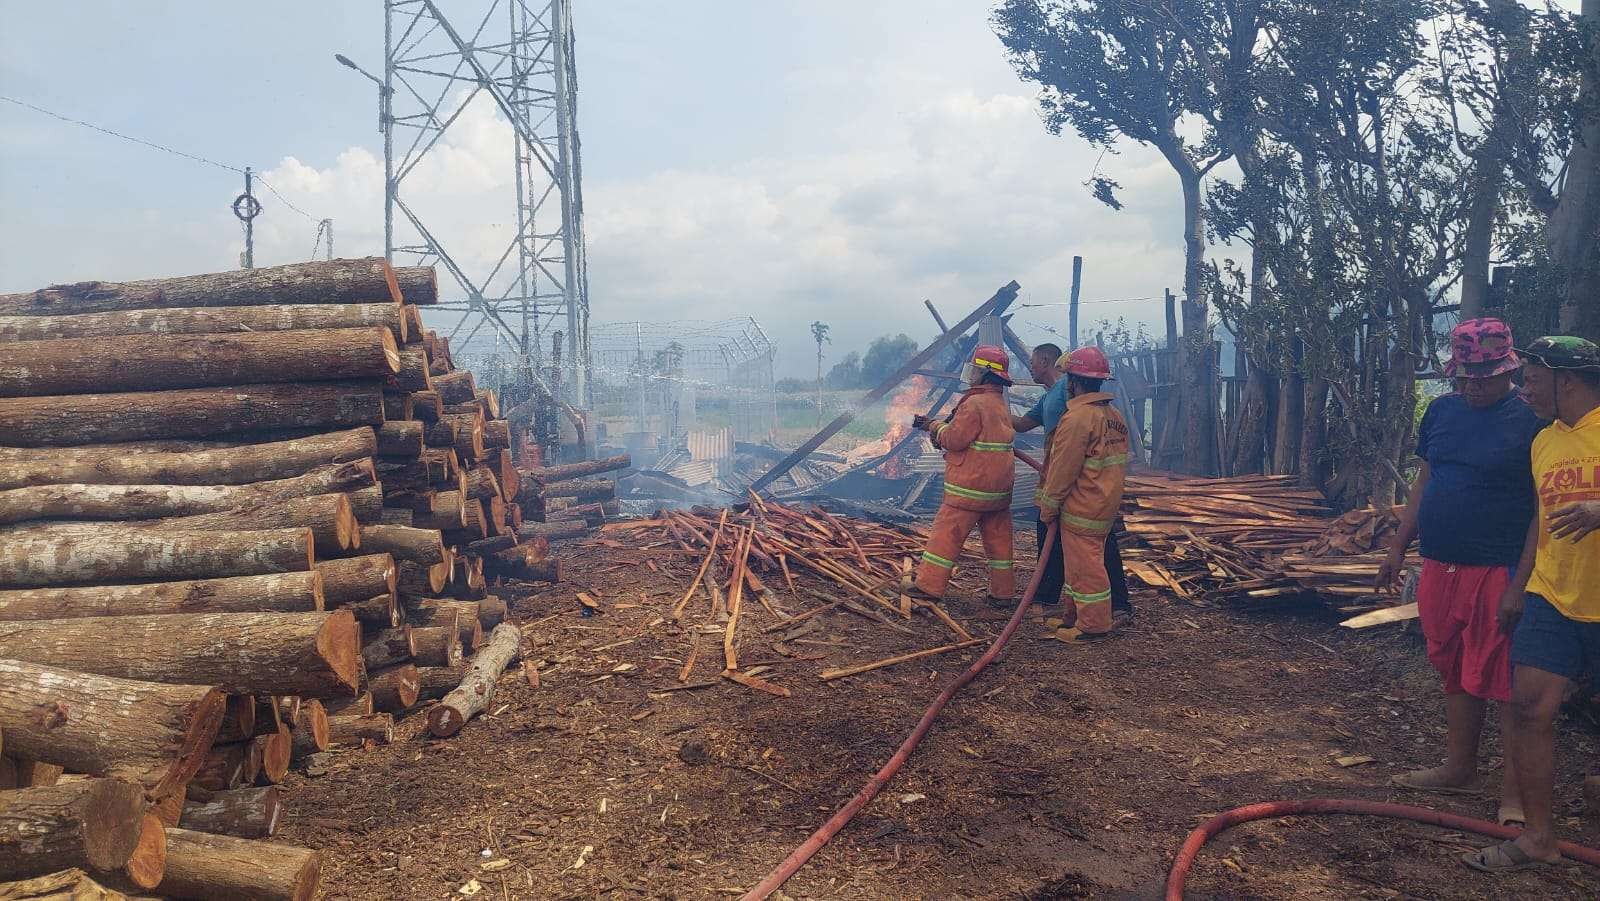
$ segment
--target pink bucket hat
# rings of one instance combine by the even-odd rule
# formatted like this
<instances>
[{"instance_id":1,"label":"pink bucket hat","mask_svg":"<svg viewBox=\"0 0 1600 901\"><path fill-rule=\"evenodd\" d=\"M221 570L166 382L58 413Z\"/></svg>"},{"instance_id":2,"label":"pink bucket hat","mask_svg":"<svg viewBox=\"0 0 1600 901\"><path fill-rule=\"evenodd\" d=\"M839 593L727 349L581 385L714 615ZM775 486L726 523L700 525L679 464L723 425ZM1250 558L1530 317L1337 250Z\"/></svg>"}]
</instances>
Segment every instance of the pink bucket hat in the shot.
<instances>
[{"instance_id":1,"label":"pink bucket hat","mask_svg":"<svg viewBox=\"0 0 1600 901\"><path fill-rule=\"evenodd\" d=\"M1499 319L1487 317L1465 320L1453 328L1450 335L1451 357L1443 366L1444 376L1479 379L1494 377L1520 368L1523 364L1513 348L1512 333L1508 325Z\"/></svg>"}]
</instances>

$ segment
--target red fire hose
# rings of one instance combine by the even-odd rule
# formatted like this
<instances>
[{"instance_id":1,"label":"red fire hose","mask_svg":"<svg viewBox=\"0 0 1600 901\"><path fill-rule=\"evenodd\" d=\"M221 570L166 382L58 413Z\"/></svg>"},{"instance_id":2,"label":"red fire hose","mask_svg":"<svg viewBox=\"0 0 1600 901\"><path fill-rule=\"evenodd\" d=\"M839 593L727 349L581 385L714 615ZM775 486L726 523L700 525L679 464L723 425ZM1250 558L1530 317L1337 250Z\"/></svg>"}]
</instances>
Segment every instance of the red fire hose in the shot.
<instances>
[{"instance_id":1,"label":"red fire hose","mask_svg":"<svg viewBox=\"0 0 1600 901\"><path fill-rule=\"evenodd\" d=\"M1522 830L1482 820L1407 805L1357 800L1320 798L1295 801L1279 801L1254 804L1227 811L1213 818L1192 832L1184 842L1170 871L1165 895L1166 901L1183 901L1185 881L1198 853L1208 840L1236 825L1266 818L1320 814L1348 814L1403 819L1447 828L1474 832L1502 839L1514 839ZM1600 851L1562 841L1559 846L1562 856L1600 868Z\"/></svg>"}]
</instances>

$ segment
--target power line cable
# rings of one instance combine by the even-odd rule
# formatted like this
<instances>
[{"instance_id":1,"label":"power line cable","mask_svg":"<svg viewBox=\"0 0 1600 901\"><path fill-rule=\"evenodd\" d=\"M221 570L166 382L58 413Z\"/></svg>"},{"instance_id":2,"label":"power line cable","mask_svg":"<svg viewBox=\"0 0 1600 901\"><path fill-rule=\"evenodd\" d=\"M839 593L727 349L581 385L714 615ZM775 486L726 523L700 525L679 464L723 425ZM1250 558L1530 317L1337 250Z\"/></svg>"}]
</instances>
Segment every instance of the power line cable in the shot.
<instances>
[{"instance_id":1,"label":"power line cable","mask_svg":"<svg viewBox=\"0 0 1600 901\"><path fill-rule=\"evenodd\" d=\"M110 129L64 115L8 96L0 95L0 100L29 109L62 121L84 127L121 139L191 160L233 172L243 174L243 169L132 136Z\"/></svg>"},{"instance_id":2,"label":"power line cable","mask_svg":"<svg viewBox=\"0 0 1600 901\"><path fill-rule=\"evenodd\" d=\"M307 213L294 205L285 198L268 182L258 173L254 175L255 180L266 186L268 190L291 210L314 222L320 222L319 218Z\"/></svg>"}]
</instances>

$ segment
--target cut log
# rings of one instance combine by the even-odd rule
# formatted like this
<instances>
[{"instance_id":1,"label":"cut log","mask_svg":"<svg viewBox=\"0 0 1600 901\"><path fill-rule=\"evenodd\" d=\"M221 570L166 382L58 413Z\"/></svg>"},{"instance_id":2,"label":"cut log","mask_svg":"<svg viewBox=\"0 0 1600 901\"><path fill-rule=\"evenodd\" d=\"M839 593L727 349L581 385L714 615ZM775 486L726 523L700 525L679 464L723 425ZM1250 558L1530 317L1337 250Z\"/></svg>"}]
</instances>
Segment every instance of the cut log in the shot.
<instances>
[{"instance_id":1,"label":"cut log","mask_svg":"<svg viewBox=\"0 0 1600 901\"><path fill-rule=\"evenodd\" d=\"M381 520L383 507L383 491L380 484L345 493L350 502L353 514L360 524L377 523ZM357 535L358 540L363 534L358 528ZM353 546L360 546L359 540Z\"/></svg>"},{"instance_id":2,"label":"cut log","mask_svg":"<svg viewBox=\"0 0 1600 901\"><path fill-rule=\"evenodd\" d=\"M253 738L238 742L213 745L204 758L201 765L191 784L209 791L228 791L245 784L248 758L252 748Z\"/></svg>"},{"instance_id":3,"label":"cut log","mask_svg":"<svg viewBox=\"0 0 1600 901\"><path fill-rule=\"evenodd\" d=\"M369 672L410 661L416 656L416 644L410 625L403 625L397 628L379 631L367 637L362 646L362 655L363 661Z\"/></svg>"},{"instance_id":4,"label":"cut log","mask_svg":"<svg viewBox=\"0 0 1600 901\"><path fill-rule=\"evenodd\" d=\"M286 777L291 762L293 747L292 731L286 726L281 726L274 734L254 737L253 741L260 756L261 765L253 781L257 785L278 784Z\"/></svg>"},{"instance_id":5,"label":"cut log","mask_svg":"<svg viewBox=\"0 0 1600 901\"><path fill-rule=\"evenodd\" d=\"M251 737L274 734L281 726L286 725L282 720L277 697L269 695L256 695L254 699L256 708L256 727Z\"/></svg>"},{"instance_id":6,"label":"cut log","mask_svg":"<svg viewBox=\"0 0 1600 901\"><path fill-rule=\"evenodd\" d=\"M363 550L370 554L388 553L398 562L409 562L424 566L433 566L445 560L445 550L438 531L434 530L384 525L369 525L362 529Z\"/></svg>"},{"instance_id":7,"label":"cut log","mask_svg":"<svg viewBox=\"0 0 1600 901\"><path fill-rule=\"evenodd\" d=\"M299 759L314 753L327 750L330 741L328 716L321 702L314 699L307 699L301 705L295 716L292 732L292 755L294 759Z\"/></svg>"},{"instance_id":8,"label":"cut log","mask_svg":"<svg viewBox=\"0 0 1600 901\"><path fill-rule=\"evenodd\" d=\"M141 788L134 783L108 779L93 779L0 792L0 879L19 879L75 867L112 873L126 864L140 840L145 801Z\"/></svg>"},{"instance_id":9,"label":"cut log","mask_svg":"<svg viewBox=\"0 0 1600 901\"><path fill-rule=\"evenodd\" d=\"M223 743L239 741L252 737L256 734L256 705L254 696L245 694L233 694L227 696L226 708L222 723L215 738L216 742Z\"/></svg>"},{"instance_id":10,"label":"cut log","mask_svg":"<svg viewBox=\"0 0 1600 901\"><path fill-rule=\"evenodd\" d=\"M237 485L293 478L323 465L367 459L377 453L377 441L373 429L363 427L303 438L227 448L211 448L193 444L163 452L120 445L101 445L67 448L0 448L0 488L6 489L34 485L82 483L108 485Z\"/></svg>"},{"instance_id":11,"label":"cut log","mask_svg":"<svg viewBox=\"0 0 1600 901\"><path fill-rule=\"evenodd\" d=\"M441 529L459 529L467 526L467 515L464 495L460 492L452 490L435 492L428 496L425 508L414 510L413 520L418 528Z\"/></svg>"},{"instance_id":12,"label":"cut log","mask_svg":"<svg viewBox=\"0 0 1600 901\"><path fill-rule=\"evenodd\" d=\"M128 896L120 892L107 888L88 876L82 869L73 868L23 880L0 882L0 901L128 901Z\"/></svg>"},{"instance_id":13,"label":"cut log","mask_svg":"<svg viewBox=\"0 0 1600 901\"><path fill-rule=\"evenodd\" d=\"M406 344L421 346L424 338L425 328L419 306L407 302L401 309L403 318L406 323Z\"/></svg>"},{"instance_id":14,"label":"cut log","mask_svg":"<svg viewBox=\"0 0 1600 901\"><path fill-rule=\"evenodd\" d=\"M345 559L325 560L316 564L316 571L321 574L323 593L327 606L332 607L364 601L376 596L396 593L397 573L394 558L387 552Z\"/></svg>"},{"instance_id":15,"label":"cut log","mask_svg":"<svg viewBox=\"0 0 1600 901\"><path fill-rule=\"evenodd\" d=\"M484 428L484 445L486 450L509 449L511 442L511 435L509 423L505 420L492 418L486 420Z\"/></svg>"},{"instance_id":16,"label":"cut log","mask_svg":"<svg viewBox=\"0 0 1600 901\"><path fill-rule=\"evenodd\" d=\"M410 599L417 599L436 595L443 590L448 583L450 570L453 560L447 557L443 562L427 568L415 563L403 562L398 565L397 592L403 604Z\"/></svg>"},{"instance_id":17,"label":"cut log","mask_svg":"<svg viewBox=\"0 0 1600 901\"><path fill-rule=\"evenodd\" d=\"M479 620L484 630L491 630L503 622L508 614L508 608L504 601L497 597L489 596L478 600Z\"/></svg>"},{"instance_id":18,"label":"cut log","mask_svg":"<svg viewBox=\"0 0 1600 901\"><path fill-rule=\"evenodd\" d=\"M434 266L417 266L415 267L395 267L393 271L404 303L408 305L423 306L435 305L438 301L437 283Z\"/></svg>"},{"instance_id":19,"label":"cut log","mask_svg":"<svg viewBox=\"0 0 1600 901\"><path fill-rule=\"evenodd\" d=\"M199 901L309 901L316 896L320 883L322 856L319 852L293 846L168 827L166 831L167 855L165 874L154 892L163 898Z\"/></svg>"},{"instance_id":20,"label":"cut log","mask_svg":"<svg viewBox=\"0 0 1600 901\"><path fill-rule=\"evenodd\" d=\"M202 580L111 586L81 586L0 591L0 621L183 613L310 612L324 609L320 574L312 571Z\"/></svg>"},{"instance_id":21,"label":"cut log","mask_svg":"<svg viewBox=\"0 0 1600 901\"><path fill-rule=\"evenodd\" d=\"M468 674L469 665L464 662L453 667L426 667L416 669L416 676L418 689L414 703L439 699L444 697L457 688Z\"/></svg>"},{"instance_id":22,"label":"cut log","mask_svg":"<svg viewBox=\"0 0 1600 901\"><path fill-rule=\"evenodd\" d=\"M453 666L462 660L462 649L459 622L451 620L447 617L445 622L438 625L413 629L413 636L416 647L415 661L420 666Z\"/></svg>"},{"instance_id":23,"label":"cut log","mask_svg":"<svg viewBox=\"0 0 1600 901\"><path fill-rule=\"evenodd\" d=\"M378 671L369 671L367 685L372 697L374 711L403 712L416 703L419 689L418 668L409 662Z\"/></svg>"},{"instance_id":24,"label":"cut log","mask_svg":"<svg viewBox=\"0 0 1600 901\"><path fill-rule=\"evenodd\" d=\"M228 334L184 335L139 334L109 341L99 337L9 342L0 364L0 397L97 394L113 391L144 391L337 379L380 378L400 371L400 354L393 333L383 327Z\"/></svg>"},{"instance_id":25,"label":"cut log","mask_svg":"<svg viewBox=\"0 0 1600 901\"><path fill-rule=\"evenodd\" d=\"M380 425L383 420L382 391L377 381L331 381L281 384L257 384L232 387L24 398L0 398L0 422L8 423L6 440L19 447L49 447L162 438L189 438L279 429L316 428L330 429Z\"/></svg>"},{"instance_id":26,"label":"cut log","mask_svg":"<svg viewBox=\"0 0 1600 901\"><path fill-rule=\"evenodd\" d=\"M601 459L546 467L531 468L521 471L525 479L542 485L547 485L624 469L631 467L631 458L626 454Z\"/></svg>"},{"instance_id":27,"label":"cut log","mask_svg":"<svg viewBox=\"0 0 1600 901\"><path fill-rule=\"evenodd\" d=\"M404 508L396 507L383 507L378 522L383 525L389 525L412 528L414 521L414 515L409 506Z\"/></svg>"},{"instance_id":28,"label":"cut log","mask_svg":"<svg viewBox=\"0 0 1600 901\"><path fill-rule=\"evenodd\" d=\"M54 538L18 538L0 542L0 587L13 588L86 584L114 584L140 581L202 579L281 572L303 572L312 568L314 541L312 531L306 528L229 532L153 531L136 527L105 526L91 542L72 537Z\"/></svg>"},{"instance_id":29,"label":"cut log","mask_svg":"<svg viewBox=\"0 0 1600 901\"><path fill-rule=\"evenodd\" d=\"M492 390L480 388L476 393L477 402L482 409L486 420L493 421L502 419L497 393ZM507 444L497 446L509 447L509 427L505 431Z\"/></svg>"},{"instance_id":30,"label":"cut log","mask_svg":"<svg viewBox=\"0 0 1600 901\"><path fill-rule=\"evenodd\" d=\"M379 454L383 456L414 459L420 456L424 448L424 428L422 423L413 421L405 422L386 422L377 430Z\"/></svg>"},{"instance_id":31,"label":"cut log","mask_svg":"<svg viewBox=\"0 0 1600 901\"><path fill-rule=\"evenodd\" d=\"M459 686L428 711L428 729L433 736L441 738L454 735L475 715L483 710L493 698L496 682L506 667L520 652L521 631L508 623L496 627L489 640L474 657L468 672Z\"/></svg>"},{"instance_id":32,"label":"cut log","mask_svg":"<svg viewBox=\"0 0 1600 901\"><path fill-rule=\"evenodd\" d=\"M514 534L504 534L488 538L473 540L466 543L465 552L471 555L483 557L501 552L516 547L520 541Z\"/></svg>"},{"instance_id":33,"label":"cut log","mask_svg":"<svg viewBox=\"0 0 1600 901\"><path fill-rule=\"evenodd\" d=\"M462 370L433 378L433 389L439 392L442 403L453 404L476 403L476 387L473 373L469 370Z\"/></svg>"},{"instance_id":34,"label":"cut log","mask_svg":"<svg viewBox=\"0 0 1600 901\"><path fill-rule=\"evenodd\" d=\"M411 397L412 410L411 414L413 418L428 424L436 422L443 414L443 404L435 390L412 392ZM434 442L429 441L430 446Z\"/></svg>"},{"instance_id":35,"label":"cut log","mask_svg":"<svg viewBox=\"0 0 1600 901\"><path fill-rule=\"evenodd\" d=\"M353 698L330 700L324 702L324 707L329 716L342 715L369 715L373 713L373 699L370 691L365 691Z\"/></svg>"},{"instance_id":36,"label":"cut log","mask_svg":"<svg viewBox=\"0 0 1600 901\"><path fill-rule=\"evenodd\" d=\"M538 559L536 554L531 560L529 554L530 546L520 545L518 547L498 553L489 559L496 575L529 581L548 582L553 583L561 581L561 561L555 558Z\"/></svg>"},{"instance_id":37,"label":"cut log","mask_svg":"<svg viewBox=\"0 0 1600 901\"><path fill-rule=\"evenodd\" d=\"M166 842L163 822L156 814L146 812L141 819L140 834L134 850L121 870L123 877L132 885L142 890L149 890L158 885L164 874L166 850Z\"/></svg>"},{"instance_id":38,"label":"cut log","mask_svg":"<svg viewBox=\"0 0 1600 901\"><path fill-rule=\"evenodd\" d=\"M330 743L335 746L360 746L367 741L372 741L378 744L388 744L393 742L393 716L389 713L377 713L368 715L347 715L329 716L328 723Z\"/></svg>"},{"instance_id":39,"label":"cut log","mask_svg":"<svg viewBox=\"0 0 1600 901\"><path fill-rule=\"evenodd\" d=\"M362 625L363 631L391 629L400 626L403 621L402 610L398 602L396 593L388 593L361 601L342 605L337 608L350 611Z\"/></svg>"},{"instance_id":40,"label":"cut log","mask_svg":"<svg viewBox=\"0 0 1600 901\"><path fill-rule=\"evenodd\" d=\"M316 553L337 554L359 547L361 532L350 499L362 493L328 494L271 502L192 516L118 522L115 527L144 530L150 533L255 530L289 528L310 528ZM41 520L0 527L0 540L28 538L75 538L95 540L105 528L104 523ZM375 486L370 491L379 492L377 499L381 504L381 489Z\"/></svg>"},{"instance_id":41,"label":"cut log","mask_svg":"<svg viewBox=\"0 0 1600 901\"><path fill-rule=\"evenodd\" d=\"M276 833L282 814L281 791L277 786L270 785L212 793L203 801L190 800L184 805L179 823L180 827L187 830L250 839L269 838Z\"/></svg>"},{"instance_id":42,"label":"cut log","mask_svg":"<svg viewBox=\"0 0 1600 901\"><path fill-rule=\"evenodd\" d=\"M523 539L546 538L551 540L581 537L592 532L594 528L581 519L574 520L559 520L552 522L525 522L517 531L518 536Z\"/></svg>"},{"instance_id":43,"label":"cut log","mask_svg":"<svg viewBox=\"0 0 1600 901\"><path fill-rule=\"evenodd\" d=\"M373 257L301 263L172 278L125 282L85 282L57 285L32 292L0 295L0 315L52 316L122 310L200 307L230 307L293 304L335 304L391 302L398 306L402 298L395 274L384 259Z\"/></svg>"},{"instance_id":44,"label":"cut log","mask_svg":"<svg viewBox=\"0 0 1600 901\"><path fill-rule=\"evenodd\" d=\"M419 346L399 349L399 369L389 383L396 390L408 392L433 390L432 380L425 351Z\"/></svg>"},{"instance_id":45,"label":"cut log","mask_svg":"<svg viewBox=\"0 0 1600 901\"><path fill-rule=\"evenodd\" d=\"M493 468L487 465L479 465L474 467L468 472L466 483L466 495L470 498L485 500L502 496L502 490Z\"/></svg>"},{"instance_id":46,"label":"cut log","mask_svg":"<svg viewBox=\"0 0 1600 901\"><path fill-rule=\"evenodd\" d=\"M409 319L400 307L386 303L364 304L274 304L248 307L135 310L48 316L0 316L0 341L12 342L75 338L100 338L157 335L218 335L230 333L256 333L316 329L386 328L403 345L409 337Z\"/></svg>"},{"instance_id":47,"label":"cut log","mask_svg":"<svg viewBox=\"0 0 1600 901\"><path fill-rule=\"evenodd\" d=\"M571 498L581 502L587 502L611 500L615 498L615 482L608 479L575 479L546 485L541 488L533 489L534 493L530 496L529 489L526 485L519 499L535 497L547 499L554 498Z\"/></svg>"},{"instance_id":48,"label":"cut log","mask_svg":"<svg viewBox=\"0 0 1600 901\"><path fill-rule=\"evenodd\" d=\"M185 614L48 620L0 623L0 656L62 668L129 679L220 686L224 691L246 694L293 694L315 697L354 695L359 673L359 628L350 612L336 611L314 613L249 613Z\"/></svg>"},{"instance_id":49,"label":"cut log","mask_svg":"<svg viewBox=\"0 0 1600 901\"><path fill-rule=\"evenodd\" d=\"M0 659L0 724L8 752L59 765L76 772L137 782L155 799L179 791L196 772L220 728L228 702L220 690L200 685L163 684L102 676L10 659Z\"/></svg>"},{"instance_id":50,"label":"cut log","mask_svg":"<svg viewBox=\"0 0 1600 901\"><path fill-rule=\"evenodd\" d=\"M466 654L475 651L482 641L483 627L480 618L480 607L483 601L466 601L450 599L422 600L410 613L414 624L425 627L439 626L451 618L456 622L458 630L458 640Z\"/></svg>"},{"instance_id":51,"label":"cut log","mask_svg":"<svg viewBox=\"0 0 1600 901\"><path fill-rule=\"evenodd\" d=\"M65 771L60 765L48 763L25 757L0 757L0 789L54 786Z\"/></svg>"},{"instance_id":52,"label":"cut log","mask_svg":"<svg viewBox=\"0 0 1600 901\"><path fill-rule=\"evenodd\" d=\"M463 555L457 559L459 566L459 576L452 581L452 595L463 600L477 600L487 595L487 583L484 573L484 559Z\"/></svg>"},{"instance_id":53,"label":"cut log","mask_svg":"<svg viewBox=\"0 0 1600 901\"><path fill-rule=\"evenodd\" d=\"M414 407L411 393L391 390L384 390L383 395L384 415L386 421L408 421L414 418Z\"/></svg>"},{"instance_id":54,"label":"cut log","mask_svg":"<svg viewBox=\"0 0 1600 901\"><path fill-rule=\"evenodd\" d=\"M446 414L441 413L428 426L424 435L424 439L427 446L441 448L453 448L457 441L459 425L456 421L446 418Z\"/></svg>"}]
</instances>

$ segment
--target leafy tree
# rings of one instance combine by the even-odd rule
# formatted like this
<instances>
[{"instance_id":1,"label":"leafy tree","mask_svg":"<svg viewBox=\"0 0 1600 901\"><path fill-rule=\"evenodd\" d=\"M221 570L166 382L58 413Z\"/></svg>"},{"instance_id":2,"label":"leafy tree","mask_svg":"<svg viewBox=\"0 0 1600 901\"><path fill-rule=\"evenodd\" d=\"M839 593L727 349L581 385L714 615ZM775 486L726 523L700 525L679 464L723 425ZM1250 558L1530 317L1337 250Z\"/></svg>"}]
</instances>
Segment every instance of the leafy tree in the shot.
<instances>
[{"instance_id":1,"label":"leafy tree","mask_svg":"<svg viewBox=\"0 0 1600 901\"><path fill-rule=\"evenodd\" d=\"M905 334L901 333L892 337L885 335L874 339L861 359L860 368L860 381L863 385L874 386L880 383L902 366L918 352L918 343Z\"/></svg>"},{"instance_id":2,"label":"leafy tree","mask_svg":"<svg viewBox=\"0 0 1600 901\"><path fill-rule=\"evenodd\" d=\"M820 321L813 321L809 327L817 348L816 369L816 402L817 424L820 429L822 421L822 377L823 343L832 343L829 334L830 326Z\"/></svg>"},{"instance_id":3,"label":"leafy tree","mask_svg":"<svg viewBox=\"0 0 1600 901\"><path fill-rule=\"evenodd\" d=\"M827 387L838 390L860 387L861 383L862 358L859 352L852 351L830 369L825 377L824 381Z\"/></svg>"}]
</instances>

